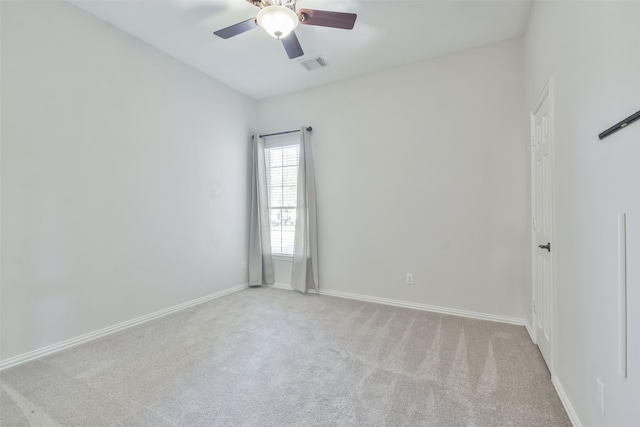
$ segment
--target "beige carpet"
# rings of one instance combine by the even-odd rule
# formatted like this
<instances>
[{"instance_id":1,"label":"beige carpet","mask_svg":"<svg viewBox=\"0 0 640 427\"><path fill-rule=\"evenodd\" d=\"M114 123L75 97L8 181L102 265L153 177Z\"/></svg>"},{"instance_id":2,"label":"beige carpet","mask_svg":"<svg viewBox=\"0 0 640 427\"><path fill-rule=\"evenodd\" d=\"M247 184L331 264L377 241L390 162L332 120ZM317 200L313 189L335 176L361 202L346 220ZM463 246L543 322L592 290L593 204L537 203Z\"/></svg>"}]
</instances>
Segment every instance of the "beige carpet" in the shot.
<instances>
[{"instance_id":1,"label":"beige carpet","mask_svg":"<svg viewBox=\"0 0 640 427\"><path fill-rule=\"evenodd\" d=\"M456 317L382 305L274 289L251 288L83 345L0 372L1 400L0 425L7 426L436 426L563 426L571 425L552 385L545 364L523 327Z\"/></svg>"}]
</instances>

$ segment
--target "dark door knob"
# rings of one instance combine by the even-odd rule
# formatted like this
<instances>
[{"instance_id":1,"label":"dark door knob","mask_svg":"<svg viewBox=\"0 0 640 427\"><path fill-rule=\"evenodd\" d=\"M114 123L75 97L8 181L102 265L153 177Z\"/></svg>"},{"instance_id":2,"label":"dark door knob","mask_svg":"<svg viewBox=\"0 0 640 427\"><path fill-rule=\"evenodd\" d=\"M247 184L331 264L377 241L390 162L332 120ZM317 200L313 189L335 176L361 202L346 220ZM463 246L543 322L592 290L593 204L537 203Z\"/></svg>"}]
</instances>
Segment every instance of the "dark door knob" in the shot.
<instances>
[{"instance_id":1,"label":"dark door knob","mask_svg":"<svg viewBox=\"0 0 640 427\"><path fill-rule=\"evenodd\" d=\"M538 245L539 248L548 250L550 253L551 247L551 246L550 242L545 245Z\"/></svg>"}]
</instances>

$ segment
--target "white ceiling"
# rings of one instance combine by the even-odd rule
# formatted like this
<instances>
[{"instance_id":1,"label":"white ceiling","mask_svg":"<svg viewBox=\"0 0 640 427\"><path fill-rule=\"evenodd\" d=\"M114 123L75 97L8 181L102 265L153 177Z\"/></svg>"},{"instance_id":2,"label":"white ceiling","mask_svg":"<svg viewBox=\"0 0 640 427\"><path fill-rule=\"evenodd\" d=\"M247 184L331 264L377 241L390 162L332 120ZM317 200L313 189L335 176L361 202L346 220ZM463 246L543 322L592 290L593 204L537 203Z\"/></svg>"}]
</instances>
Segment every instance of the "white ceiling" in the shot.
<instances>
[{"instance_id":1,"label":"white ceiling","mask_svg":"<svg viewBox=\"0 0 640 427\"><path fill-rule=\"evenodd\" d=\"M254 99L261 99L410 63L521 36L525 29L532 0L470 1L445 0L441 1L415 0L411 1L389 0L298 0L297 7L355 13L359 16L352 31L306 25L301 25L295 31L306 55L292 60L288 59L281 43L258 28L226 40L213 35L214 31L255 16L259 9L245 0L68 0L78 7L106 21ZM308 71L296 62L321 56L329 63L325 68Z\"/></svg>"}]
</instances>

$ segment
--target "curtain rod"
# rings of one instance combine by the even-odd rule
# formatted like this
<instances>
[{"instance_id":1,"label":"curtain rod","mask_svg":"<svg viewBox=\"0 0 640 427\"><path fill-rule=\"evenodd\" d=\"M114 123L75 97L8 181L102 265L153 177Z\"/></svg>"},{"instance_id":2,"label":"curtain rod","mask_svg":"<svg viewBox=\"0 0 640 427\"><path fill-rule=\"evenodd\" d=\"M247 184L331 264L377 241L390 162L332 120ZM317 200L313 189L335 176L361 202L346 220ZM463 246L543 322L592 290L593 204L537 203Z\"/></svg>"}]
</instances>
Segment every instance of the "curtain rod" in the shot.
<instances>
[{"instance_id":1,"label":"curtain rod","mask_svg":"<svg viewBox=\"0 0 640 427\"><path fill-rule=\"evenodd\" d=\"M261 138L265 137L274 136L292 133L299 132L300 132L299 128L298 130L285 131L276 133L266 134L260 134L259 137ZM310 132L312 131L312 126L311 128L310 126L305 129Z\"/></svg>"},{"instance_id":2,"label":"curtain rod","mask_svg":"<svg viewBox=\"0 0 640 427\"><path fill-rule=\"evenodd\" d=\"M608 129L604 131L598 135L600 140L601 140L623 128L636 121L640 119L640 110L634 114L630 116Z\"/></svg>"}]
</instances>

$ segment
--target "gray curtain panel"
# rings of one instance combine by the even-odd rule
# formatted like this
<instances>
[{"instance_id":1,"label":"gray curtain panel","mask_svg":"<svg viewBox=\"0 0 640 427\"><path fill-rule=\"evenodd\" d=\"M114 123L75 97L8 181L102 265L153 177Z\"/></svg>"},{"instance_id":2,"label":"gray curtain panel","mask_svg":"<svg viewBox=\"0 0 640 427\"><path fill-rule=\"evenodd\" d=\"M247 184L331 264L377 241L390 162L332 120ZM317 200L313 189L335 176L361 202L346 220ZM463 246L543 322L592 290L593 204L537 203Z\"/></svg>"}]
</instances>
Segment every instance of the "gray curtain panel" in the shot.
<instances>
[{"instance_id":1,"label":"gray curtain panel","mask_svg":"<svg viewBox=\"0 0 640 427\"><path fill-rule=\"evenodd\" d=\"M274 273L271 248L269 209L264 142L257 133L253 138L252 185L251 200L248 269L249 273L249 286L257 286L274 283Z\"/></svg>"},{"instance_id":2,"label":"gray curtain panel","mask_svg":"<svg viewBox=\"0 0 640 427\"><path fill-rule=\"evenodd\" d=\"M305 293L311 289L318 291L318 252L317 229L316 194L312 151L309 131L303 126L300 131L299 164L297 184L297 203L292 276L291 286L296 290Z\"/></svg>"}]
</instances>

